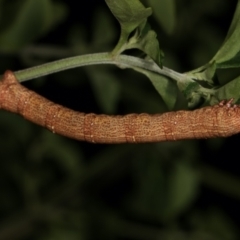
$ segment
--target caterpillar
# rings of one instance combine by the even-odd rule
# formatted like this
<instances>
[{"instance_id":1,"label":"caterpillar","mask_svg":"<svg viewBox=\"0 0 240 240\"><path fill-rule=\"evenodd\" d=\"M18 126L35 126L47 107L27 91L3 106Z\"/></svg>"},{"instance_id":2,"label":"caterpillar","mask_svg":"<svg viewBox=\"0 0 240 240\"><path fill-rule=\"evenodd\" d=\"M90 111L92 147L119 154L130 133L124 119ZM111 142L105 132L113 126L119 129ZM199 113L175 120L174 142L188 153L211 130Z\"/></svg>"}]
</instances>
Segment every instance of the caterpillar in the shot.
<instances>
[{"instance_id":1,"label":"caterpillar","mask_svg":"<svg viewBox=\"0 0 240 240\"><path fill-rule=\"evenodd\" d=\"M23 117L56 133L75 139L95 143L135 143L152 142L171 141L185 139L197 139L219 137L226 137L240 132L240 106L232 104L233 99L226 101L221 101L218 105L204 107L193 111L183 111L169 112L161 114L131 114L120 116L113 116L101 114L99 115L92 113L87 114L75 111L54 103L21 85L17 80L13 72L7 70L0 82L0 108L22 115Z\"/></svg>"}]
</instances>

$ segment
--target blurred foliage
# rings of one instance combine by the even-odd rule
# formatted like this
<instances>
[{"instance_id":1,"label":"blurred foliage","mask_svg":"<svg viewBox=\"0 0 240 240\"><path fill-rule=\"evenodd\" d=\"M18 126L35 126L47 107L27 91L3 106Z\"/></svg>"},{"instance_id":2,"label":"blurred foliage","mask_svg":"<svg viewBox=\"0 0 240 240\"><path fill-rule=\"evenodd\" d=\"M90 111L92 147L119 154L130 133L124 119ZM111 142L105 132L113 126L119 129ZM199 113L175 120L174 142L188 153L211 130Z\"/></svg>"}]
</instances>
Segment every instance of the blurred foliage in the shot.
<instances>
[{"instance_id":1,"label":"blurred foliage","mask_svg":"<svg viewBox=\"0 0 240 240\"><path fill-rule=\"evenodd\" d=\"M13 114L0 111L0 219L0 239L60 240L65 239L132 239L193 240L238 239L239 216L237 212L240 198L240 189L239 168L237 168L238 152L238 136L227 139L217 139L202 141L182 141L167 143L130 145L95 145L71 140L51 133ZM8 69L17 70L64 57L81 54L112 50L118 38L119 27L104 1L85 1L80 8L75 1L53 0L18 0L14 1L0 0L0 45L1 73ZM92 67L70 70L26 83L26 86L56 102L80 111L101 113L122 114L133 112L164 112L167 108L146 77L130 70L123 70L107 66ZM148 0L143 3L153 6L154 17L150 18L151 25L157 31L161 46L165 53L165 65L182 72L203 65L211 59L220 47L225 37L235 9L236 1L218 0L199 2L190 0L168 1ZM239 75L239 68L232 71L223 70L219 81L226 82L233 77ZM177 97L176 110L184 106L181 95Z\"/></svg>"}]
</instances>

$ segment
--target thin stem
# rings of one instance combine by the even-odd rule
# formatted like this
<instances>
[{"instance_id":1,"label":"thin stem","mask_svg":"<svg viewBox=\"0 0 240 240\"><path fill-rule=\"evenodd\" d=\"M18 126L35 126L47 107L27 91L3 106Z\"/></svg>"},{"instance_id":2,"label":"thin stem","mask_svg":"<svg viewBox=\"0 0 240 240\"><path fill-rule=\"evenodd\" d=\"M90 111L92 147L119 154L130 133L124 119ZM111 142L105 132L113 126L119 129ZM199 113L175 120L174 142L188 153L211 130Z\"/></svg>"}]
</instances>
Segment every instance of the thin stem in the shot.
<instances>
[{"instance_id":1,"label":"thin stem","mask_svg":"<svg viewBox=\"0 0 240 240\"><path fill-rule=\"evenodd\" d=\"M139 58L122 54L115 57L112 56L111 53L98 53L94 54L90 54L73 57L63 59L55 61L27 69L14 72L19 82L23 82L32 79L47 75L69 69L79 67L91 65L106 64L113 64L118 66L122 68L136 68L136 67L144 69L155 72L170 78L176 81L184 81L187 77L186 75L174 71L166 67L160 68L157 64L152 61L146 60Z\"/></svg>"}]
</instances>

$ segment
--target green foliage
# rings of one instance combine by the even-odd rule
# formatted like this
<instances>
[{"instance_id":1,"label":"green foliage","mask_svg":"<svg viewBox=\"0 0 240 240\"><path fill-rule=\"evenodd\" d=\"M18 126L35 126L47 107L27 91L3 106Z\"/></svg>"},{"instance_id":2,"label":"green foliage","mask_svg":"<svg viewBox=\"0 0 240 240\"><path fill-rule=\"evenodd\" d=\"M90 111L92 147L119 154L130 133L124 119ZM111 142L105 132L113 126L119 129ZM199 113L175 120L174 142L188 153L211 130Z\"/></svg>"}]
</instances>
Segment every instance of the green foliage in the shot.
<instances>
[{"instance_id":1,"label":"green foliage","mask_svg":"<svg viewBox=\"0 0 240 240\"><path fill-rule=\"evenodd\" d=\"M239 29L240 23L240 2L238 1L233 19L227 35L225 40L223 44L212 60L216 62L217 68L235 68L240 66L240 45L239 41L240 33L240 27Z\"/></svg>"},{"instance_id":2,"label":"green foliage","mask_svg":"<svg viewBox=\"0 0 240 240\"><path fill-rule=\"evenodd\" d=\"M147 4L153 8L154 9L153 14L157 21L168 34L173 33L174 29L176 25L176 13L175 6L176 8L175 1L176 0L161 0L157 1L153 0L147 0Z\"/></svg>"},{"instance_id":3,"label":"green foliage","mask_svg":"<svg viewBox=\"0 0 240 240\"><path fill-rule=\"evenodd\" d=\"M121 34L118 45L116 47L115 52L119 53L118 52L122 47L122 45L124 45L132 31L136 29L140 25L144 22L146 22L146 18L150 16L152 12L150 8L145 8L141 3L139 0L121 1L117 1L105 0L108 5L108 6L112 12L119 22L121 27Z\"/></svg>"},{"instance_id":4,"label":"green foliage","mask_svg":"<svg viewBox=\"0 0 240 240\"><path fill-rule=\"evenodd\" d=\"M150 16L152 12L150 8L146 8L141 4L139 0L134 0L126 1L128 0L119 1L115 1L105 0L112 12L119 22L121 27L121 35L118 43L112 53L114 55L119 54L125 50L129 49L136 48L141 50L149 56L160 66L162 66L162 62L163 54L159 48L158 43L156 39L156 34L154 31L150 30L148 25L146 25L146 19ZM130 34L134 36L129 39Z\"/></svg>"},{"instance_id":5,"label":"green foliage","mask_svg":"<svg viewBox=\"0 0 240 240\"><path fill-rule=\"evenodd\" d=\"M195 76L197 80L205 81L209 84L211 84L213 89L220 88L210 97L208 96L209 103L216 103L216 99L218 100L234 98L235 102L239 102L240 96L239 98L239 93L237 84L238 80L233 78L233 82L228 84L224 86L219 86L218 84L214 84L213 78L215 77L216 71L217 69L228 68L239 68L240 64L240 45L239 41L240 35L240 1L238 1L233 19L225 40L222 45L219 49L216 54L209 63L201 67L196 70L191 71ZM235 90L232 89L236 86ZM203 93L205 91L202 89Z\"/></svg>"},{"instance_id":6,"label":"green foliage","mask_svg":"<svg viewBox=\"0 0 240 240\"><path fill-rule=\"evenodd\" d=\"M195 141L183 141L154 144L108 146L80 143L51 133L26 121L18 116L0 110L0 212L0 239L31 239L35 240L56 239L143 239L206 240L211 239L234 240L239 237L238 216L234 215L238 208L240 196L240 184L238 166L238 146L231 141L229 150L222 139L201 142ZM107 66L89 67L58 73L32 82L28 86L55 101L80 111L119 114L135 112L159 113L171 109L182 109L187 101L189 105L194 107L205 100L205 104L214 104L223 99L233 98L239 102L239 48L237 39L239 35L239 1L236 9L232 23L224 42L220 45L226 34L219 23L223 14L234 4L227 0L223 1L215 0L201 2L181 0L177 1L152 0L144 1L147 8L139 1L106 1L121 27L120 39L114 48L118 30L114 23L114 19L104 1L98 1L99 6L88 8L82 7L68 24L68 29L59 26L60 22L70 18L74 11L67 8L66 1L30 1L26 0L14 1L0 0L0 47L1 73L7 69L23 69L34 65L69 56L113 49L112 58L116 58L125 52L139 57L146 64L145 68L129 65L134 71ZM61 45L52 45L48 38L48 33L61 36ZM92 17L84 23L79 21L79 16L87 12ZM183 72L192 68L197 68L183 74L174 72L173 69ZM208 16L217 18L216 22L207 20ZM224 78L222 70L223 67L228 79L218 80ZM162 47L166 56L163 62ZM223 155L225 149L228 157ZM153 84L157 91L152 88Z\"/></svg>"},{"instance_id":7,"label":"green foliage","mask_svg":"<svg viewBox=\"0 0 240 240\"><path fill-rule=\"evenodd\" d=\"M129 34L143 22L146 18L150 16L152 12L150 8L145 8L139 0L135 0L125 1L125 0L117 2L116 1L106 0L106 2L113 14L118 20L121 26L121 29Z\"/></svg>"},{"instance_id":8,"label":"green foliage","mask_svg":"<svg viewBox=\"0 0 240 240\"><path fill-rule=\"evenodd\" d=\"M225 85L217 90L216 93L216 98L219 99L230 99L234 97L232 96L237 96L239 95L240 81L240 76ZM236 102L239 102L239 100L237 97L238 101Z\"/></svg>"},{"instance_id":9,"label":"green foliage","mask_svg":"<svg viewBox=\"0 0 240 240\"><path fill-rule=\"evenodd\" d=\"M178 90L176 84L172 81L165 77L155 73L142 69L135 69L135 70L140 72L149 78L153 85L164 101L168 108L169 109L173 109L176 103L177 97L177 92Z\"/></svg>"},{"instance_id":10,"label":"green foliage","mask_svg":"<svg viewBox=\"0 0 240 240\"><path fill-rule=\"evenodd\" d=\"M204 99L204 104L216 103L216 99L221 100L227 97L230 98L229 94L222 94L224 88L229 86L222 87L215 83L214 79L217 69L239 67L240 62L239 59L240 45L238 40L240 37L239 23L240 25L240 3L238 2L232 23L226 38L223 44L211 61L195 70L193 70L183 76L181 80L172 78L177 81L177 85L179 89L187 99L189 107L194 107L200 103ZM121 53L125 50L128 49L136 48L141 50L157 63L161 68L162 66L163 55L156 38L156 33L150 29L148 25L146 24L147 18L151 13L149 8L144 8L142 4L138 0L134 1L123 1L119 2L111 1L106 1L114 15L118 20L121 26L121 35L118 43L116 47L113 51L114 56ZM146 70L136 69L148 77L169 108L172 109L175 104L177 96L175 88L168 79ZM163 11L159 11L157 15L157 19L166 26L167 31L172 32L174 25L174 1L152 1L154 9L159 9L163 8L166 13L170 13L170 17L171 21L167 21ZM237 91L231 91L231 98L235 98L235 101L239 101L240 97ZM206 82L209 86L207 88L199 85L197 82L193 84L194 81ZM199 86L193 90L189 91L193 85ZM129 36L132 33L133 35L130 39ZM168 91L166 91L166 86L168 86ZM220 86L222 90L217 90ZM172 93L169 98L169 93ZM165 84L167 80L169 83Z\"/></svg>"},{"instance_id":11,"label":"green foliage","mask_svg":"<svg viewBox=\"0 0 240 240\"><path fill-rule=\"evenodd\" d=\"M27 44L45 34L55 25L62 21L66 14L66 10L62 4L56 4L49 0L38 0L34 1L30 0L23 0L20 6L20 11L18 8L14 11L11 10L11 13L7 13L9 18L3 18L8 20L8 22L1 22L1 25L9 25L0 35L0 50L2 51L13 52L19 50ZM14 9L13 3L11 3L11 8Z\"/></svg>"}]
</instances>

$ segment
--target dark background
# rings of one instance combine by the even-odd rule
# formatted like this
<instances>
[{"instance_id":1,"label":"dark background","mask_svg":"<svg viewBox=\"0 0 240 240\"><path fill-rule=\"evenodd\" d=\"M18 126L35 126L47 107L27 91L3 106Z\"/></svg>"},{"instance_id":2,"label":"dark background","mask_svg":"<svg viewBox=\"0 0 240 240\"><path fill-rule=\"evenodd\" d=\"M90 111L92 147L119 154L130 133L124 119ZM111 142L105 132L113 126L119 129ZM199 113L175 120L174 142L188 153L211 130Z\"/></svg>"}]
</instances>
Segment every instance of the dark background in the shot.
<instances>
[{"instance_id":1,"label":"dark background","mask_svg":"<svg viewBox=\"0 0 240 240\"><path fill-rule=\"evenodd\" d=\"M11 113L0 111L0 239L36 239L40 240L65 239L190 239L238 239L240 186L238 162L239 136L235 136L225 139L198 140L143 144L102 145L79 142L56 135ZM70 56L96 52L111 51L116 43L119 35L119 27L104 1L43 1L47 6L44 11L39 7L31 8L31 15L26 7L32 1L13 1L1 0L0 5L0 69L2 74L7 68L15 71ZM127 114L133 112L141 112L156 113L168 110L148 79L132 70L121 70L114 66L92 66L68 70L24 83L24 85L55 102L76 110L89 113ZM184 72L199 67L211 59L223 42L232 18L237 1L215 0L200 2L185 0L180 0L175 2L176 18L175 28L171 34L167 34L154 16L149 19L153 29L157 32L160 45L165 54L165 65L179 72ZM229 79L236 73L232 71L223 71L219 73L219 79ZM27 22L19 27L21 13L30 15ZM37 21L42 17L48 24L40 30L45 21ZM59 19L54 24L50 24L55 18ZM17 33L17 26L22 30ZM50 14L45 16L41 11Z\"/></svg>"}]
</instances>

